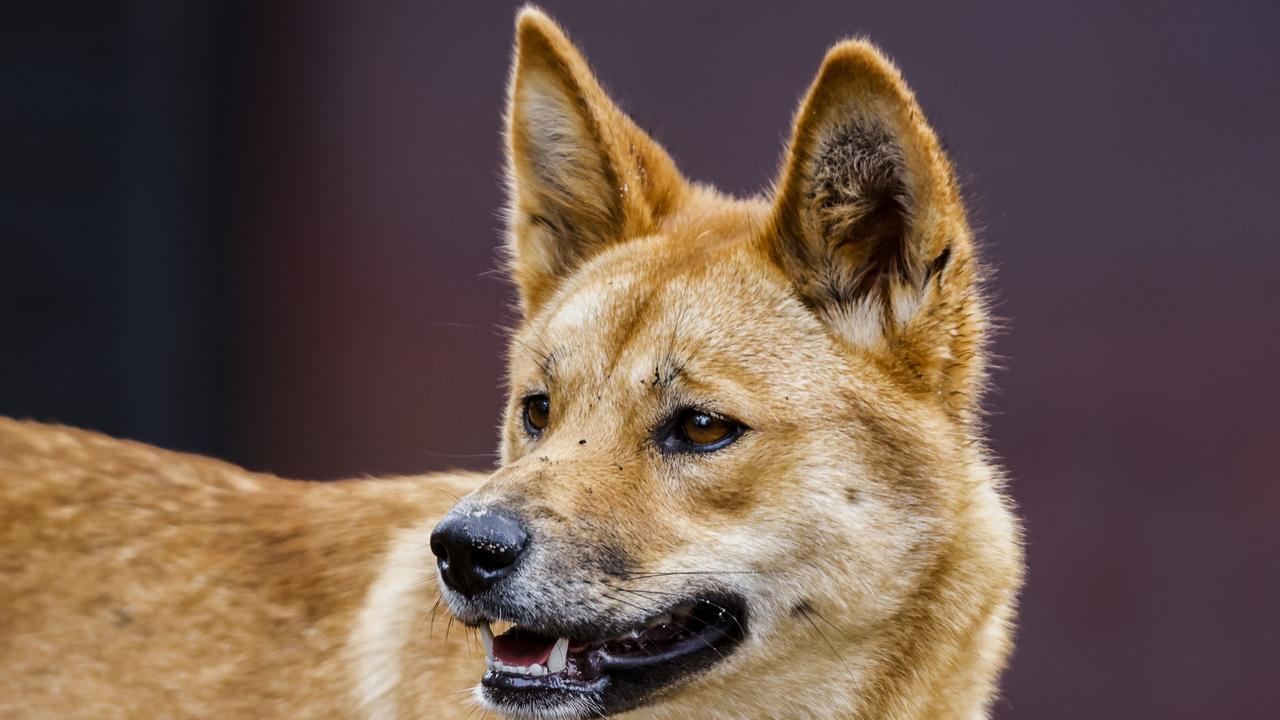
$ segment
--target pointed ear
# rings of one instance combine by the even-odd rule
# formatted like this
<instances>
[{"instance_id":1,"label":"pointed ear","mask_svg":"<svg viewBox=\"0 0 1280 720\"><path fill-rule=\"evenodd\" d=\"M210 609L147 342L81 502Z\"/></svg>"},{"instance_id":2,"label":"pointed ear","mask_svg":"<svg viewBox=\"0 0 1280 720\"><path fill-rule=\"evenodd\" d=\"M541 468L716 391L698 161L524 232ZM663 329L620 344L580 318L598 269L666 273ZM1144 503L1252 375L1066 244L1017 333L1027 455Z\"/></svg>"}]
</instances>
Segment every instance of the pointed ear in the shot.
<instances>
[{"instance_id":1,"label":"pointed ear","mask_svg":"<svg viewBox=\"0 0 1280 720\"><path fill-rule=\"evenodd\" d=\"M526 315L538 308L554 290L562 277L595 253L615 242L653 232L657 223L680 201L687 187L669 156L610 101L588 68L586 61L552 20L537 9L526 8L518 15L515 57L510 84L507 123L509 186L509 247L512 271Z\"/></svg>"},{"instance_id":2,"label":"pointed ear","mask_svg":"<svg viewBox=\"0 0 1280 720\"><path fill-rule=\"evenodd\" d=\"M868 42L846 41L831 49L798 112L775 199L772 221L764 239L766 251L791 279L801 296L844 340L856 346L886 350L933 390L968 395L981 372L982 308L974 286L973 248L951 168L914 98L894 66Z\"/></svg>"}]
</instances>

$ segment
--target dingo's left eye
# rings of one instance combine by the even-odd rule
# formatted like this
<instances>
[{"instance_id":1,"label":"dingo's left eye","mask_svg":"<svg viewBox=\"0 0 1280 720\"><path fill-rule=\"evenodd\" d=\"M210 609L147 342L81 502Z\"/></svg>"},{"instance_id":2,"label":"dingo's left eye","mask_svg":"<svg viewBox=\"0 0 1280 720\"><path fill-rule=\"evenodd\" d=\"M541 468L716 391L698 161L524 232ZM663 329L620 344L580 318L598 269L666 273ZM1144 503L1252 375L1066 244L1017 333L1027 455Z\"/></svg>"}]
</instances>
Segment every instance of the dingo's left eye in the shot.
<instances>
[{"instance_id":1,"label":"dingo's left eye","mask_svg":"<svg viewBox=\"0 0 1280 720\"><path fill-rule=\"evenodd\" d=\"M523 404L523 419L526 432L531 436L535 437L539 436L549 423L551 407L550 400L546 395L539 394L526 397Z\"/></svg>"},{"instance_id":2,"label":"dingo's left eye","mask_svg":"<svg viewBox=\"0 0 1280 720\"><path fill-rule=\"evenodd\" d=\"M657 441L661 450L668 452L709 452L721 449L734 442L746 429L744 425L732 419L691 408L677 413L673 420L663 425L657 433Z\"/></svg>"}]
</instances>

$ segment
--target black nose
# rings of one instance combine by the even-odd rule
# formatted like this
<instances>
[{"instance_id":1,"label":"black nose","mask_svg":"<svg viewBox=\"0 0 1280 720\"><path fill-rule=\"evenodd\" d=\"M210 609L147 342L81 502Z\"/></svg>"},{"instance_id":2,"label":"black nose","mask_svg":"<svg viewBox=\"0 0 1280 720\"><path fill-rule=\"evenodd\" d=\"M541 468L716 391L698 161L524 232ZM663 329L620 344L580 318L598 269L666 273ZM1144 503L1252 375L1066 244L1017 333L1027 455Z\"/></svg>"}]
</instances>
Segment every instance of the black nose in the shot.
<instances>
[{"instance_id":1,"label":"black nose","mask_svg":"<svg viewBox=\"0 0 1280 720\"><path fill-rule=\"evenodd\" d=\"M484 591L515 570L528 541L527 533L518 521L505 513L492 509L480 509L461 514L450 514L434 530L430 539L430 547L435 556L442 576L447 586L468 598Z\"/></svg>"}]
</instances>

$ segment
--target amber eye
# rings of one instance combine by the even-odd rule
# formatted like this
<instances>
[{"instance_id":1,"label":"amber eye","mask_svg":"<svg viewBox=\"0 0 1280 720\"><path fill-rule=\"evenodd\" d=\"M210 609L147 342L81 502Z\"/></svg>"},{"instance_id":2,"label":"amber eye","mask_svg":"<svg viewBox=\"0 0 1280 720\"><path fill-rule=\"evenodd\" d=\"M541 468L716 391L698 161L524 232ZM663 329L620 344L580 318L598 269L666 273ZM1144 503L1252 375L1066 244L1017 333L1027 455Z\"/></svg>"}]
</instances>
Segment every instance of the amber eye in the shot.
<instances>
[{"instance_id":1,"label":"amber eye","mask_svg":"<svg viewBox=\"0 0 1280 720\"><path fill-rule=\"evenodd\" d=\"M523 420L526 431L533 436L538 436L547 427L550 417L550 399L545 395L538 394L525 398L523 408Z\"/></svg>"},{"instance_id":2,"label":"amber eye","mask_svg":"<svg viewBox=\"0 0 1280 720\"><path fill-rule=\"evenodd\" d=\"M733 429L729 423L722 418L703 413L692 413L682 420L680 430L688 440L697 445L711 445L724 439L732 433Z\"/></svg>"},{"instance_id":3,"label":"amber eye","mask_svg":"<svg viewBox=\"0 0 1280 720\"><path fill-rule=\"evenodd\" d=\"M746 429L742 424L732 419L695 409L687 409L676 414L673 420L659 429L657 439L660 448L667 452L711 452L727 446L736 440Z\"/></svg>"}]
</instances>

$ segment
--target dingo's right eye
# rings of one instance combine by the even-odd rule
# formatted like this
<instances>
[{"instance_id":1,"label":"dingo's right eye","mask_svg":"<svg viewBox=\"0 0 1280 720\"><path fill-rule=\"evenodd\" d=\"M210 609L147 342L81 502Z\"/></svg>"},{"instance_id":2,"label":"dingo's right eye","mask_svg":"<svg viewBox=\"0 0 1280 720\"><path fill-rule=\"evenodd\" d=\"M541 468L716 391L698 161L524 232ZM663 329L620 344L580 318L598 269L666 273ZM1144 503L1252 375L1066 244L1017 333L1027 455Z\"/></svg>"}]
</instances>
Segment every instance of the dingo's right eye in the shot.
<instances>
[{"instance_id":1,"label":"dingo's right eye","mask_svg":"<svg viewBox=\"0 0 1280 720\"><path fill-rule=\"evenodd\" d=\"M746 426L736 420L694 408L685 408L676 414L656 432L658 447L666 453L701 453L714 452L730 445L747 430Z\"/></svg>"},{"instance_id":2,"label":"dingo's right eye","mask_svg":"<svg viewBox=\"0 0 1280 720\"><path fill-rule=\"evenodd\" d=\"M536 437L545 429L549 422L550 416L550 400L548 396L541 394L526 397L523 404L523 420L526 432L530 435Z\"/></svg>"}]
</instances>

